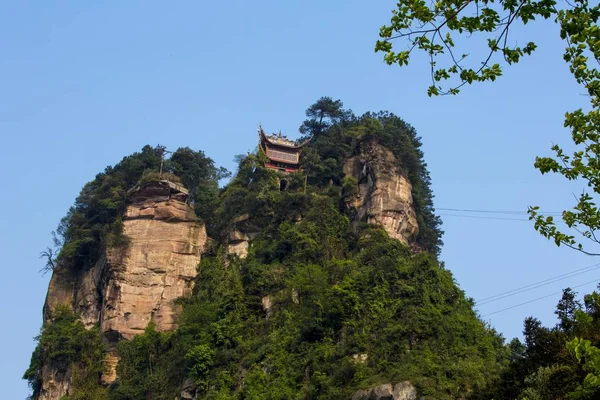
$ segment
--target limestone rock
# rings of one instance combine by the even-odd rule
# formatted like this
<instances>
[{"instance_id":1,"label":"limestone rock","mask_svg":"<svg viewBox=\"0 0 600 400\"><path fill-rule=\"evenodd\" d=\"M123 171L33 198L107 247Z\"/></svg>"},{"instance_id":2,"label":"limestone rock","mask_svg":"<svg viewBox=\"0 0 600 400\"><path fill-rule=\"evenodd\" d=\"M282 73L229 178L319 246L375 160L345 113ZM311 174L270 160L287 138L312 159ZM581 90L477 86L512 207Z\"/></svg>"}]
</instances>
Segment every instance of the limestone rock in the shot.
<instances>
[{"instance_id":1,"label":"limestone rock","mask_svg":"<svg viewBox=\"0 0 600 400\"><path fill-rule=\"evenodd\" d=\"M118 360L116 345L119 341L142 333L151 320L159 331L176 329L179 307L174 303L177 298L190 294L202 252L207 242L205 227L198 222L192 208L186 202L188 192L164 183L148 184L129 193L133 201L124 214L123 233L128 243L123 247L106 249L105 253L92 268L82 271L76 271L59 268L54 272L50 282L44 312L48 320L54 307L60 304L70 305L88 328L99 324L109 351L106 360L106 371L101 378L104 383L109 384L115 380ZM43 384L55 387L54 394L38 398L46 400L58 400L67 390L70 380L68 372L59 376L49 370L42 374Z\"/></svg>"},{"instance_id":2,"label":"limestone rock","mask_svg":"<svg viewBox=\"0 0 600 400\"><path fill-rule=\"evenodd\" d=\"M180 394L179 399L182 400L193 400L197 398L196 394L197 388L196 384L190 378L186 378L183 384L181 393Z\"/></svg>"},{"instance_id":3,"label":"limestone rock","mask_svg":"<svg viewBox=\"0 0 600 400\"><path fill-rule=\"evenodd\" d=\"M359 354L353 354L352 357L353 361L358 364L366 364L368 360L368 354L366 353L361 353Z\"/></svg>"},{"instance_id":4,"label":"limestone rock","mask_svg":"<svg viewBox=\"0 0 600 400\"><path fill-rule=\"evenodd\" d=\"M247 240L241 240L243 241L231 242L228 245L228 253L237 255L239 258L244 259L247 257L248 253L249 245L249 241Z\"/></svg>"},{"instance_id":5,"label":"limestone rock","mask_svg":"<svg viewBox=\"0 0 600 400\"><path fill-rule=\"evenodd\" d=\"M101 377L101 382L104 384L109 384L115 381L117 377L116 371L118 363L120 359L117 355L108 353L105 357L104 362L105 371Z\"/></svg>"},{"instance_id":6,"label":"limestone rock","mask_svg":"<svg viewBox=\"0 0 600 400\"><path fill-rule=\"evenodd\" d=\"M394 385L393 394L393 400L417 400L417 392L415 387L408 381L404 381Z\"/></svg>"},{"instance_id":7,"label":"limestone rock","mask_svg":"<svg viewBox=\"0 0 600 400\"><path fill-rule=\"evenodd\" d=\"M391 237L395 238L408 245L412 243L418 232L418 224L413 204L411 183L402 172L399 166L399 161L391 151L373 141L361 143L357 155L348 159L345 163L343 169L345 176L354 178L358 182L353 194L346 197L346 207L355 210L353 221L355 225L361 222L366 222L382 226Z\"/></svg>"},{"instance_id":8,"label":"limestone rock","mask_svg":"<svg viewBox=\"0 0 600 400\"><path fill-rule=\"evenodd\" d=\"M192 222L197 219L192 209L186 204L178 200L169 199L164 201L162 198L154 198L147 201L136 203L134 207L129 207L125 215L125 219L145 219L163 220L171 222L177 222L181 221L188 222Z\"/></svg>"},{"instance_id":9,"label":"limestone rock","mask_svg":"<svg viewBox=\"0 0 600 400\"><path fill-rule=\"evenodd\" d=\"M272 315L273 299L271 295L266 295L268 296L264 296L261 300L262 305L266 315L266 318L268 318Z\"/></svg>"},{"instance_id":10,"label":"limestone rock","mask_svg":"<svg viewBox=\"0 0 600 400\"><path fill-rule=\"evenodd\" d=\"M232 229L229 233L228 238L228 254L235 254L243 260L247 257L250 241L256 237L260 233L260 229L254 224L250 220L249 214L244 214L234 219Z\"/></svg>"},{"instance_id":11,"label":"limestone rock","mask_svg":"<svg viewBox=\"0 0 600 400\"><path fill-rule=\"evenodd\" d=\"M175 318L178 308L172 303L178 298L190 293L201 251L206 240L204 227L194 222L167 223L159 220L133 219L125 219L124 224L124 232L131 242L124 254L116 255L109 260L111 277L106 284L104 291L105 306L103 308L101 326L103 332L115 331L123 338L129 339L134 335L142 332L152 319L155 323L158 331L175 329Z\"/></svg>"},{"instance_id":12,"label":"limestone rock","mask_svg":"<svg viewBox=\"0 0 600 400\"><path fill-rule=\"evenodd\" d=\"M383 384L369 389L357 391L352 398L352 400L417 400L417 393L416 388L408 381L402 382L395 385L389 384Z\"/></svg>"},{"instance_id":13,"label":"limestone rock","mask_svg":"<svg viewBox=\"0 0 600 400\"><path fill-rule=\"evenodd\" d=\"M69 394L71 382L71 370L65 365L58 366L45 364L42 368L42 377L43 377L41 390L37 398L39 400L58 400Z\"/></svg>"},{"instance_id":14,"label":"limestone rock","mask_svg":"<svg viewBox=\"0 0 600 400\"><path fill-rule=\"evenodd\" d=\"M393 398L393 386L390 384L383 384L373 388L370 397L374 400L396 400L394 399Z\"/></svg>"}]
</instances>

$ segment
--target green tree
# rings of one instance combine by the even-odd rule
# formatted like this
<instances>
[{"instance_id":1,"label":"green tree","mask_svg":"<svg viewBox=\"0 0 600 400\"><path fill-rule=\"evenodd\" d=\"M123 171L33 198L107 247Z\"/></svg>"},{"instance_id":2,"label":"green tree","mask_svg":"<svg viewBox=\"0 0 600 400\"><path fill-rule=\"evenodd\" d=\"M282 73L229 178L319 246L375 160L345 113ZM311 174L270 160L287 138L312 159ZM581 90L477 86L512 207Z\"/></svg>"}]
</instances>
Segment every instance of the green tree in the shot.
<instances>
[{"instance_id":1,"label":"green tree","mask_svg":"<svg viewBox=\"0 0 600 400\"><path fill-rule=\"evenodd\" d=\"M187 147L177 149L171 156L166 165L168 171L181 178L183 184L189 191L194 201L194 206L196 213L205 223L210 232L214 225L214 211L217 207L218 203L219 190L218 185L219 180L229 177L232 174L223 167L216 168L213 160L205 155L203 151L195 151Z\"/></svg>"},{"instance_id":2,"label":"green tree","mask_svg":"<svg viewBox=\"0 0 600 400\"><path fill-rule=\"evenodd\" d=\"M61 220L54 236L54 244L60 250L55 260L53 254L42 254L45 258L55 266L51 269L65 267L76 269L83 269L96 262L100 256L104 244L113 242L121 236L122 227L121 218L126 208L127 202L127 191L137 183L146 171L158 170L160 163L160 154L159 150L150 146L145 146L142 151L123 158L118 164L107 168L84 186L74 204Z\"/></svg>"},{"instance_id":3,"label":"green tree","mask_svg":"<svg viewBox=\"0 0 600 400\"><path fill-rule=\"evenodd\" d=\"M205 390L208 384L207 378L213 363L214 356L214 352L210 346L205 344L195 346L185 355L185 359L190 361L189 375L199 387Z\"/></svg>"},{"instance_id":4,"label":"green tree","mask_svg":"<svg viewBox=\"0 0 600 400\"><path fill-rule=\"evenodd\" d=\"M325 186L332 182L336 184L341 183L343 176L343 166L347 159L355 154L359 144L372 139L391 150L397 158L400 170L407 175L412 185L412 195L419 225L419 231L416 241L420 247L435 254L439 254L442 244L441 220L435 213L431 188L431 181L424 158L421 140L414 128L399 117L386 111L368 112L358 117L349 110L343 109L343 103L324 96L306 110L306 119L299 130L313 137L301 154L301 164L308 177L308 182L314 185ZM352 189L347 178L344 183L344 194L348 195Z\"/></svg>"},{"instance_id":5,"label":"green tree","mask_svg":"<svg viewBox=\"0 0 600 400\"><path fill-rule=\"evenodd\" d=\"M91 265L97 261L105 244L116 245L126 243L122 233L122 217L128 203L127 192L143 179L156 179L161 162L162 151L160 147L153 148L147 145L140 151L124 158L114 166L110 166L83 187L74 204L60 222L53 238L56 249L47 248L40 256L47 261L41 272L47 272L64 266L76 269L82 269ZM228 176L228 171L222 168L217 168L212 160L201 151L194 151L188 148L179 148L166 163L166 171L173 174L170 179L180 179L189 190L197 213L210 228L212 224L213 213L218 201L218 181Z\"/></svg>"},{"instance_id":6,"label":"green tree","mask_svg":"<svg viewBox=\"0 0 600 400\"><path fill-rule=\"evenodd\" d=\"M589 110L580 109L566 113L564 125L571 130L576 150L568 155L558 144L552 147L555 157L536 157L535 166L542 174L558 173L568 180L580 180L589 188L578 197L573 208L562 212L562 219L569 229L558 229L553 217L541 214L538 207L529 207L530 218L538 232L558 245L563 245L591 255L600 255L599 251L586 248L600 244L600 236L595 235L600 226L600 212L594 200L600 192L600 71L597 64L600 59L600 29L597 22L600 17L600 5L586 0L577 0L558 3L554 0L504 0L497 2L490 0L441 0L429 3L424 0L399 0L389 23L381 27L375 51L383 53L383 58L388 64L407 65L413 52L420 52L428 57L432 83L427 90L428 95L457 94L464 85L478 82L495 81L502 73L502 67L518 63L522 57L533 53L537 45L523 37L508 37L515 25L532 23L537 19L553 19L560 28L560 35L565 47L563 57L577 83L583 87L588 95ZM483 54L483 58L474 59L468 54Z\"/></svg>"},{"instance_id":7,"label":"green tree","mask_svg":"<svg viewBox=\"0 0 600 400\"><path fill-rule=\"evenodd\" d=\"M313 135L321 133L328 127L335 123L339 123L343 120L350 118L352 114L350 110L344 110L342 100L334 100L329 97L321 97L317 102L310 106L306 111L306 115L308 119L304 121L300 128L300 132L306 135Z\"/></svg>"},{"instance_id":8,"label":"green tree","mask_svg":"<svg viewBox=\"0 0 600 400\"><path fill-rule=\"evenodd\" d=\"M561 299L558 304L555 313L559 320L559 326L563 331L567 332L571 332L575 326L576 322L576 311L581 308L581 303L575 299L576 293L572 289L568 288L563 290L563 294Z\"/></svg>"},{"instance_id":9,"label":"green tree","mask_svg":"<svg viewBox=\"0 0 600 400\"><path fill-rule=\"evenodd\" d=\"M571 399L586 400L597 399L600 394L600 327L600 316L597 312L600 297L598 293L594 292L585 296L585 307L575 299L577 294L570 289L565 289L556 309L559 324L551 328L544 327L537 319L530 317L525 320L523 333L525 341L523 345L515 338L509 345L511 352L510 363L493 391L483 397L498 400L521 399L531 400L556 399Z\"/></svg>"}]
</instances>

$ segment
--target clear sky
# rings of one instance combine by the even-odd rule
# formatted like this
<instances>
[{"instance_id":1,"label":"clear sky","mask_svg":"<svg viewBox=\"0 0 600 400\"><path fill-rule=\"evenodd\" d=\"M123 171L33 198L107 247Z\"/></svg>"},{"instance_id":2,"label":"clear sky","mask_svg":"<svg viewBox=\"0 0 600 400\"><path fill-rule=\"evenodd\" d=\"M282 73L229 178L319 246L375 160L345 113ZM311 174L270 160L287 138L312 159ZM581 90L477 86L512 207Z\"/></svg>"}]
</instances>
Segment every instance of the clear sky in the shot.
<instances>
[{"instance_id":1,"label":"clear sky","mask_svg":"<svg viewBox=\"0 0 600 400\"><path fill-rule=\"evenodd\" d=\"M83 185L100 171L146 144L162 144L173 150L181 145L203 150L220 165L233 169L233 156L255 148L257 125L294 136L304 117L304 110L322 95L340 99L356 113L389 109L414 126L422 137L432 179L436 206L442 208L525 211L528 205L538 204L553 212L573 203L572 193L582 190L555 177L543 177L532 167L535 155L547 154L552 143L569 144L570 136L562 126L564 112L585 103L579 87L575 85L562 59L557 30L550 22L539 25L530 32L540 45L537 54L509 70L497 83L468 88L458 97L428 98L425 93L428 78L424 63L405 69L386 66L373 51L379 27L386 21L395 1L240 1L207 2L179 1L74 2L8 1L0 3L0 129L4 175L0 203L0 253L3 259L0 286L1 398L22 400L28 393L26 384L20 378L27 366L41 322L41 312L49 277L37 273L44 263L37 256L51 241L51 234ZM441 256L461 287L476 300L600 262L546 242L527 221L476 219L444 215L445 245ZM547 324L555 324L553 312L559 294L549 298L484 318L508 338L521 335L523 318L533 314ZM598 270L480 307L482 315L600 277ZM593 283L578 289L589 293Z\"/></svg>"}]
</instances>

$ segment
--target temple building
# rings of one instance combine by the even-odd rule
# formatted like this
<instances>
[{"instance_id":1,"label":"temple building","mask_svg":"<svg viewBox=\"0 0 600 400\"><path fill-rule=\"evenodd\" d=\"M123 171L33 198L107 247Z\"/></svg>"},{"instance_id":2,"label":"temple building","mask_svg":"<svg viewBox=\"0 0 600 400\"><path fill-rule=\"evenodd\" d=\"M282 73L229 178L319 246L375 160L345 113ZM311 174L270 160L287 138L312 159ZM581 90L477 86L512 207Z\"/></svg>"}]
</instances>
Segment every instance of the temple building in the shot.
<instances>
[{"instance_id":1,"label":"temple building","mask_svg":"<svg viewBox=\"0 0 600 400\"><path fill-rule=\"evenodd\" d=\"M269 160L265 164L265 168L274 169L285 173L296 172L300 169L299 162L299 158L303 147L308 141L300 143L289 139L280 133L279 134L267 135L263 130L259 125L259 146Z\"/></svg>"}]
</instances>

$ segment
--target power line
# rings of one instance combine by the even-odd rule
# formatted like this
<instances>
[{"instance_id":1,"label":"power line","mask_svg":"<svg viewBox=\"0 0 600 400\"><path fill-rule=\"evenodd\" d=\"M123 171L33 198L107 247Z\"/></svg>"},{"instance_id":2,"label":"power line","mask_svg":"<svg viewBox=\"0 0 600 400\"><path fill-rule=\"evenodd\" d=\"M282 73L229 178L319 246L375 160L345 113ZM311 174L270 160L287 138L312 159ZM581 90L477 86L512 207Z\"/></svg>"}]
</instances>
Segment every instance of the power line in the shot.
<instances>
[{"instance_id":1,"label":"power line","mask_svg":"<svg viewBox=\"0 0 600 400\"><path fill-rule=\"evenodd\" d=\"M441 216L450 216L466 218L483 219L501 220L518 221L529 221L529 219L517 218L496 217L482 216L474 216L466 215L452 214L440 213Z\"/></svg>"},{"instance_id":2,"label":"power line","mask_svg":"<svg viewBox=\"0 0 600 400\"><path fill-rule=\"evenodd\" d=\"M494 220L517 221L525 222L527 221L531 221L530 219L526 218L520 218L498 217L485 216L475 215L471 215L453 214L441 213L438 215L443 216L447 216L463 218L482 219ZM562 220L559 219L554 221L556 223L562 223L560 224L566 223Z\"/></svg>"},{"instance_id":3,"label":"power line","mask_svg":"<svg viewBox=\"0 0 600 400\"><path fill-rule=\"evenodd\" d=\"M534 299L523 303L518 304L513 306L498 310L488 314L482 315L482 317L486 317L492 315L505 311L519 307L533 302L537 301L563 293L560 291L551 294ZM573 289L576 288L584 286L592 283L596 283L600 281L600 277L596 279L579 285L577 285L572 287Z\"/></svg>"},{"instance_id":4,"label":"power line","mask_svg":"<svg viewBox=\"0 0 600 400\"><path fill-rule=\"evenodd\" d=\"M600 268L600 263L587 267L540 281L515 289L492 296L490 296L476 302L478 306L487 304L548 285L554 283L592 271L596 270ZM499 215L498 216L480 215L472 215L445 213L440 213L439 216L446 216L464 218L514 221L518 221L525 222L531 220L528 218L511 218L511 216L517 217L529 215L527 211L503 210L490 210L470 209L448 208L435 208L439 211L446 211L462 213L473 213ZM560 291L503 309L484 315L485 316L491 315L508 310L540 300L562 293L562 291ZM551 216L560 216L563 212L553 211L540 211L540 214ZM580 287L600 280L598 279L576 286L572 288Z\"/></svg>"},{"instance_id":5,"label":"power line","mask_svg":"<svg viewBox=\"0 0 600 400\"><path fill-rule=\"evenodd\" d=\"M546 279L535 283L492 296L483 299L476 302L477 305L483 305L532 290L576 276L596 270L600 268L600 263L598 263L578 270L551 278Z\"/></svg>"},{"instance_id":6,"label":"power line","mask_svg":"<svg viewBox=\"0 0 600 400\"><path fill-rule=\"evenodd\" d=\"M549 278L529 284L515 289L504 292L491 296L478 300L478 302L482 302L487 300L510 293L523 289L546 282L556 279L566 277L573 274L596 267L600 266L600 262L595 264L591 265L566 273Z\"/></svg>"},{"instance_id":7,"label":"power line","mask_svg":"<svg viewBox=\"0 0 600 400\"><path fill-rule=\"evenodd\" d=\"M526 211L512 211L490 210L467 209L447 208L436 208L436 210L444 211L463 212L481 213L496 214L503 214L522 215L526 215L529 213ZM554 212L540 212L538 213L546 215L554 214L561 215L563 212L552 211Z\"/></svg>"}]
</instances>

